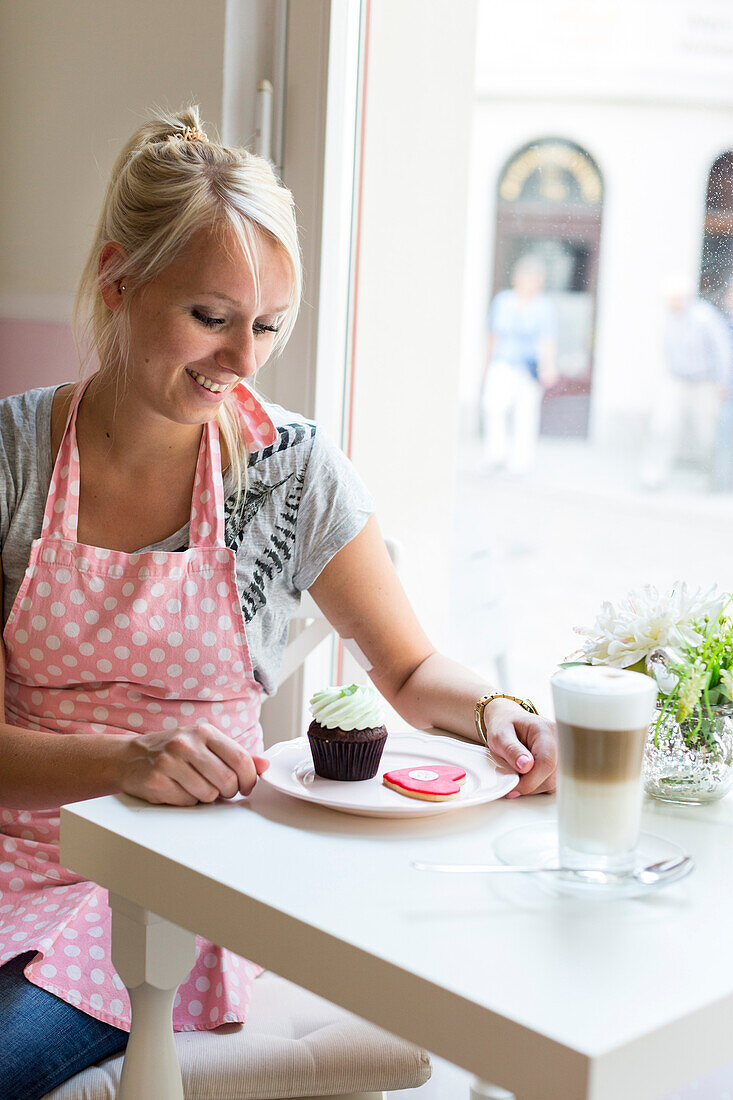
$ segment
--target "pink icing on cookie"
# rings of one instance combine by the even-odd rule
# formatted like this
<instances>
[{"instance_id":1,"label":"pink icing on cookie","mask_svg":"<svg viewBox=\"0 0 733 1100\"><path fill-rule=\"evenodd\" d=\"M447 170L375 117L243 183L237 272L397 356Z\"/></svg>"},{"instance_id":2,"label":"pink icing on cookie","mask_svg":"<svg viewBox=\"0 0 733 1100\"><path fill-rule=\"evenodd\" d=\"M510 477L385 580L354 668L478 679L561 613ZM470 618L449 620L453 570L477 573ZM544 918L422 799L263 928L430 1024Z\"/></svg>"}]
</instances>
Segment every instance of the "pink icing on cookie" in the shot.
<instances>
[{"instance_id":1,"label":"pink icing on cookie","mask_svg":"<svg viewBox=\"0 0 733 1100\"><path fill-rule=\"evenodd\" d=\"M455 766L426 764L415 767L399 769L384 773L383 780L389 784L408 791L436 796L447 796L454 795L460 792L460 782L466 779L466 772L462 769Z\"/></svg>"}]
</instances>

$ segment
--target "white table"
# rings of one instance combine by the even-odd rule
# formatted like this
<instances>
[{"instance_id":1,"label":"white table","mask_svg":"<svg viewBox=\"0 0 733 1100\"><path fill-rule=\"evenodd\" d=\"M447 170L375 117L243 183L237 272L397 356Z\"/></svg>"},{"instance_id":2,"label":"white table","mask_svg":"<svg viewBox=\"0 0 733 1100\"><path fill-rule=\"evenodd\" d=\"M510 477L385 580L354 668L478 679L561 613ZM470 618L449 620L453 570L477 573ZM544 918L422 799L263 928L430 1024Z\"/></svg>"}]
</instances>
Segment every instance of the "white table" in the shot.
<instances>
[{"instance_id":1,"label":"white table","mask_svg":"<svg viewBox=\"0 0 733 1100\"><path fill-rule=\"evenodd\" d=\"M487 1079L514 1091L520 1100L646 1100L714 1069L733 1057L733 797L703 808L647 803L642 828L680 844L696 858L697 870L684 881L640 899L601 901L559 895L535 879L439 876L411 870L409 860L492 861L492 839L509 827L554 817L554 797L544 796L497 802L418 821L368 819L342 814L284 796L260 783L250 799L185 808L157 807L120 795L69 805L61 813L61 862L111 890L113 909L113 959L135 1002L135 1020L126 1059L122 1096L182 1096L170 1026L171 999L192 964L194 931Z\"/></svg>"}]
</instances>

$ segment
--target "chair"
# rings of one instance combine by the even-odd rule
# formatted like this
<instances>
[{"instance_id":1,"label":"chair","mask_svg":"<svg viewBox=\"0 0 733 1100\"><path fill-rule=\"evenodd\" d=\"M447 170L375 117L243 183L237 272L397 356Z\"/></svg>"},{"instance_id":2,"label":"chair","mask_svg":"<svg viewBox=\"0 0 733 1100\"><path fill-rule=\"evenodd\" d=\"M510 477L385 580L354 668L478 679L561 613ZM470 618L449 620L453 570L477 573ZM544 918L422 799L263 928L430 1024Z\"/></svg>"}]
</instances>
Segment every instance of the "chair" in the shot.
<instances>
[{"instance_id":1,"label":"chair","mask_svg":"<svg viewBox=\"0 0 733 1100\"><path fill-rule=\"evenodd\" d=\"M430 1077L431 1066L428 1053L267 971L254 981L246 1025L226 1025L219 1031L175 1033L175 1041L182 1072L185 1100L351 1100L385 1100L385 1091L419 1087ZM118 1053L85 1070L47 1094L43 1100L114 1100L120 1079L124 1055Z\"/></svg>"},{"instance_id":2,"label":"chair","mask_svg":"<svg viewBox=\"0 0 733 1100\"><path fill-rule=\"evenodd\" d=\"M175 1038L186 1100L385 1100L385 1091L417 1088L428 1080L432 1071L428 1053L349 1013L269 971L255 980L245 1026L227 1025L211 1031L176 1033ZM119 1053L82 1072L44 1096L44 1100L115 1100L124 1058ZM313 649L333 630L309 594L303 594L299 617L309 623L286 647L279 684L293 674ZM386 540L391 559L397 564L400 550L394 540Z\"/></svg>"}]
</instances>

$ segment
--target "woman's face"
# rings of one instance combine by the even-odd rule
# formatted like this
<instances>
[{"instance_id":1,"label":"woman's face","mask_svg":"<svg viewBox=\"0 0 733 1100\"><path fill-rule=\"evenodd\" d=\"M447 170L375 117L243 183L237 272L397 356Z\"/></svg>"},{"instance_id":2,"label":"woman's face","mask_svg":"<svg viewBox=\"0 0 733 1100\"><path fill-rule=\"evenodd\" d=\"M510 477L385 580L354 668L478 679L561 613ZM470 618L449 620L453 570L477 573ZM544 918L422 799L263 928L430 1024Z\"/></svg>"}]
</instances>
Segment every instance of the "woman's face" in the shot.
<instances>
[{"instance_id":1,"label":"woman's face","mask_svg":"<svg viewBox=\"0 0 733 1100\"><path fill-rule=\"evenodd\" d=\"M207 230L196 233L186 250L156 278L131 299L129 309L131 340L129 362L129 392L153 412L181 424L199 424L212 419L225 395L242 380L253 376L269 355L290 296L292 281L290 265L284 250L262 236L260 244L260 298L256 297L253 276L233 239L224 249L219 236Z\"/></svg>"}]
</instances>

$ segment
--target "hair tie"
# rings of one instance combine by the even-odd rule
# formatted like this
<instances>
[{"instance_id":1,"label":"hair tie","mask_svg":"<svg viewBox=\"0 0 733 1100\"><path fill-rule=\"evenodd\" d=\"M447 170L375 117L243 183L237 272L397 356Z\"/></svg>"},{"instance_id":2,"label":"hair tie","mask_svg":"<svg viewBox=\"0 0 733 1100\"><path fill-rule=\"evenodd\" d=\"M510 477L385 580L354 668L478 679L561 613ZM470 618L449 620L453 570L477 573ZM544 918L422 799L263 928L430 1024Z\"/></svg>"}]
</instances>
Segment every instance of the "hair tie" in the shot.
<instances>
[{"instance_id":1,"label":"hair tie","mask_svg":"<svg viewBox=\"0 0 733 1100\"><path fill-rule=\"evenodd\" d=\"M171 137L179 137L185 141L195 141L208 142L209 140L207 135L204 131L197 127L186 126L185 130L181 133L172 134Z\"/></svg>"}]
</instances>

